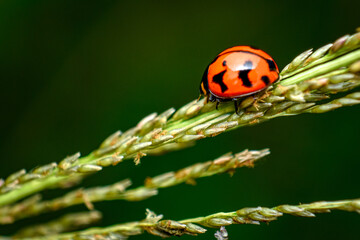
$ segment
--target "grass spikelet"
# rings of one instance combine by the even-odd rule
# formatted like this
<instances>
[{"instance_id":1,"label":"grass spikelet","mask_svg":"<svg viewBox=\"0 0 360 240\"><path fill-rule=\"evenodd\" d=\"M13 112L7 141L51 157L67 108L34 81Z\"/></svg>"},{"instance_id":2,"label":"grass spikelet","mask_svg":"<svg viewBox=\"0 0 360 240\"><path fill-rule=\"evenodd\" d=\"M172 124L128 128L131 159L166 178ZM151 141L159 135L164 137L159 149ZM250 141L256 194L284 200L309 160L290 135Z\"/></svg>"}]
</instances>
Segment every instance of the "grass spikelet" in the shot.
<instances>
[{"instance_id":1,"label":"grass spikelet","mask_svg":"<svg viewBox=\"0 0 360 240\"><path fill-rule=\"evenodd\" d=\"M82 157L77 153L60 161L37 167L29 171L22 169L0 180L0 224L9 224L21 219L83 203L92 211L95 202L113 200L139 201L157 195L160 188L170 187L183 183L195 183L196 179L227 172L231 173L239 167L252 167L255 161L269 154L269 150L251 151L246 150L238 154L226 154L215 160L192 165L176 171L171 171L145 180L144 185L136 188L127 189L132 183L128 179L112 185L72 191L61 197L50 200L43 201L37 193L50 188L71 187L77 184L85 177L100 171L105 167L115 166L128 159L134 160L136 165L140 163L140 158L149 155L161 154L193 146L196 141L209 137L213 137L235 129L260 123L274 118L305 113L323 113L347 106L360 105L360 92L353 90L360 86L360 32L351 35L347 35L314 51L309 49L298 56L280 72L280 79L266 90L244 98L239 105L239 111L235 113L233 103L229 102L221 103L217 110L215 103L208 102L204 99L194 100L186 104L178 110L171 108L159 114L152 113L142 119L132 128L123 132L117 131L104 140L99 147L89 154ZM71 231L82 224L87 225L100 218L99 213L93 212L66 216L47 224L26 229L18 233L15 238L30 237L27 239L122 239L145 232L162 237L202 234L206 231L205 227L217 228L233 224L257 224L273 221L286 214L302 217L315 217L315 214L338 210L360 212L360 199L329 202L320 202L296 205L282 205L271 208L262 207L246 208L227 213L221 212L207 216L177 221L164 219L149 210L145 220L114 225L109 227L87 229L82 231L59 234L64 231ZM216 237L226 239L224 228Z\"/></svg>"}]
</instances>

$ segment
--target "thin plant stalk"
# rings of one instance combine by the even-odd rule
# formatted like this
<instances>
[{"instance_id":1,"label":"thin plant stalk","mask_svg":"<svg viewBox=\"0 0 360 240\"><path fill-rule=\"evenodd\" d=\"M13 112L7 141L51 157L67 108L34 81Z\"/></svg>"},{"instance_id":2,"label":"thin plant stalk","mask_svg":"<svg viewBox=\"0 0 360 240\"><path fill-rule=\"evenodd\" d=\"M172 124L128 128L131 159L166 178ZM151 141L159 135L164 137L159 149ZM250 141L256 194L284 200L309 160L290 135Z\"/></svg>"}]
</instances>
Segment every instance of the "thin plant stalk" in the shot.
<instances>
[{"instance_id":1,"label":"thin plant stalk","mask_svg":"<svg viewBox=\"0 0 360 240\"><path fill-rule=\"evenodd\" d=\"M17 220L26 218L52 211L57 211L72 206L80 204L85 204L90 211L94 209L93 203L97 202L114 200L140 201L158 194L158 189L170 187L184 183L194 183L196 179L215 175L227 172L233 174L237 168L246 167L253 167L255 162L270 153L268 149L264 149L259 151L252 151L246 150L236 154L228 153L214 160L201 163L197 163L177 171L168 172L145 180L145 185L135 188L127 190L132 182L128 179L118 182L109 186L97 187L86 189L79 189L68 193L61 197L46 201L42 201L40 196L36 195L14 205L6 206L0 209L0 224L10 224Z\"/></svg>"},{"instance_id":2,"label":"thin plant stalk","mask_svg":"<svg viewBox=\"0 0 360 240\"><path fill-rule=\"evenodd\" d=\"M162 220L163 215L157 215L149 210L147 212L147 217L143 221L124 223L102 228L93 228L77 232L33 238L36 239L49 240L58 239L56 240L74 239L87 239L104 238L114 236L125 238L129 236L142 234L145 231L153 235L159 236L164 238L172 236L193 235L201 234L206 232L205 228L198 226L200 225L205 227L216 228L233 224L253 224L258 225L262 222L266 223L277 220L277 218L287 214L300 217L314 217L318 213L328 213L332 210L339 210L360 213L360 199L355 199L351 200L313 202L309 204L289 205L282 205L271 208L264 207L246 208L231 212L222 212L213 214L203 217L191 218L178 221L170 220ZM33 240L31 237L27 239Z\"/></svg>"}]
</instances>

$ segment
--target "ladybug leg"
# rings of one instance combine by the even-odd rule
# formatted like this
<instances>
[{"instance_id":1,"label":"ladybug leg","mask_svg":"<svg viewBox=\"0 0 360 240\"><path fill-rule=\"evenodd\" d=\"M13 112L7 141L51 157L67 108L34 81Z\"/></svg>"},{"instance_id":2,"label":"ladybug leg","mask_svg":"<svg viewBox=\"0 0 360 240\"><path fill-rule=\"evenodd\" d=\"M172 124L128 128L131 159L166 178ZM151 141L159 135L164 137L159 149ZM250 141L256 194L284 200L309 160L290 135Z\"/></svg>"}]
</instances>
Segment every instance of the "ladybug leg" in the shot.
<instances>
[{"instance_id":1,"label":"ladybug leg","mask_svg":"<svg viewBox=\"0 0 360 240\"><path fill-rule=\"evenodd\" d=\"M216 108L218 111L218 106L220 103L221 102L217 100L216 104Z\"/></svg>"},{"instance_id":2,"label":"ladybug leg","mask_svg":"<svg viewBox=\"0 0 360 240\"><path fill-rule=\"evenodd\" d=\"M238 114L238 101L236 100L234 101L235 113Z\"/></svg>"},{"instance_id":3,"label":"ladybug leg","mask_svg":"<svg viewBox=\"0 0 360 240\"><path fill-rule=\"evenodd\" d=\"M205 96L204 104L207 104L209 101L209 95L205 95L204 98Z\"/></svg>"}]
</instances>

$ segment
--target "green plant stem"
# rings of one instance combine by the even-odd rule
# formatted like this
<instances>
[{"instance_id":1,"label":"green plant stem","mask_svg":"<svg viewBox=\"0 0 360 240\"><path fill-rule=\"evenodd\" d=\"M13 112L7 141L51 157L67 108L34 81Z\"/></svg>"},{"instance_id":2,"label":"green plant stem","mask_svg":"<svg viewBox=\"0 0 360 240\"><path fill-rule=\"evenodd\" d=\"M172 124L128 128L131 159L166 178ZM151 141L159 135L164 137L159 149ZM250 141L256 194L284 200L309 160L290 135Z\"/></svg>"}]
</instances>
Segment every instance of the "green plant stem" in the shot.
<instances>
[{"instance_id":1,"label":"green plant stem","mask_svg":"<svg viewBox=\"0 0 360 240\"><path fill-rule=\"evenodd\" d=\"M271 86L266 92L244 98L240 105L240 112L236 114L231 103L223 103L216 111L214 102L205 104L204 100L190 102L180 109L171 117L175 109L170 109L161 114L151 114L138 123L135 127L127 131L122 135L118 132L105 141L99 148L87 156L80 159L71 159L63 160L59 165L53 164L40 168L28 173L21 171L10 176L0 184L0 207L13 203L23 198L46 189L56 187L76 176L80 178L92 173L99 171L104 167L115 165L123 159L135 158L136 165L140 162L140 158L146 154L159 153L176 150L189 146L195 141L207 137L213 137L221 133L241 127L256 124L280 116L288 116L303 113L322 113L345 106L360 104L360 93L354 93L327 103L318 104L318 101L329 98L331 94L348 91L360 85L360 33L335 41L330 50L327 46L324 51L307 52L294 59L278 84Z\"/></svg>"},{"instance_id":2,"label":"green plant stem","mask_svg":"<svg viewBox=\"0 0 360 240\"><path fill-rule=\"evenodd\" d=\"M299 72L291 77L283 78L280 84L284 86L295 84L302 81L309 79L314 78L323 74L325 74L338 69L342 67L347 66L353 62L359 60L360 58L360 49L358 49L352 52L351 52L327 62L324 63L309 69L302 72Z\"/></svg>"},{"instance_id":3,"label":"green plant stem","mask_svg":"<svg viewBox=\"0 0 360 240\"><path fill-rule=\"evenodd\" d=\"M183 183L194 183L195 179L212 176L213 175L228 172L232 174L237 168L246 167L253 167L255 162L270 153L268 149L264 149L259 151L250 151L246 150L236 154L226 154L214 160L201 163L197 163L174 172L168 172L151 178L147 178L145 182L145 186L141 186L133 189L125 190L131 184L130 180L125 180L109 186L89 188L90 189L79 189L68 193L61 197L45 201L39 201L40 197L36 199L32 200L27 199L12 206L6 206L0 210L0 224L8 224L20 219L38 215L50 211L55 211L78 204L85 204L91 210L93 210L92 202L115 200L140 201L158 194L158 188L164 188L174 186Z\"/></svg>"},{"instance_id":4,"label":"green plant stem","mask_svg":"<svg viewBox=\"0 0 360 240\"><path fill-rule=\"evenodd\" d=\"M302 217L315 217L315 213L327 213L333 210L352 211L360 213L360 199L346 200L325 202L325 201L296 205L282 205L271 208L262 207L250 208L243 208L237 211L216 213L209 216L186 219L178 221L170 220L162 220L162 215L156 215L152 212L148 210L147 218L143 221L120 224L102 228L93 228L76 232L32 238L27 238L30 240L38 239L47 240L55 240L92 238L96 236L105 238L114 234L122 235L123 237L142 234L144 230L151 234L163 237L177 236L181 236L185 234L194 235L207 232L205 229L194 224L198 224L206 227L217 228L228 225L235 224L260 224L260 222L268 222L277 220L277 218L285 214Z\"/></svg>"},{"instance_id":5,"label":"green plant stem","mask_svg":"<svg viewBox=\"0 0 360 240\"><path fill-rule=\"evenodd\" d=\"M89 212L81 212L68 214L61 217L52 221L48 222L44 224L40 224L27 227L18 231L14 236L14 238L22 238L51 235L77 230L82 228L93 224L100 221L102 217L101 213L97 211L91 211Z\"/></svg>"},{"instance_id":6,"label":"green plant stem","mask_svg":"<svg viewBox=\"0 0 360 240\"><path fill-rule=\"evenodd\" d=\"M35 180L24 184L19 188L9 192L5 194L1 194L0 197L0 207L17 201L25 197L29 196L33 194L55 186L69 179L68 175L59 176L59 175L54 174L44 179ZM84 162L92 160L93 157L91 153L89 155L81 159Z\"/></svg>"},{"instance_id":7,"label":"green plant stem","mask_svg":"<svg viewBox=\"0 0 360 240\"><path fill-rule=\"evenodd\" d=\"M200 124L204 123L221 116L224 114L234 112L234 109L233 104L227 103L223 107L218 109L219 110L214 110L210 112L202 114L198 116L183 122L169 122L169 124L165 129L166 131L170 131L175 129L184 128L187 130Z\"/></svg>"},{"instance_id":8,"label":"green plant stem","mask_svg":"<svg viewBox=\"0 0 360 240\"><path fill-rule=\"evenodd\" d=\"M4 194L0 196L0 206L3 206L16 201L23 198L33 194L44 190L53 186L66 179L67 178L66 176L60 177L56 176L52 176L45 179L47 180L41 181L33 181L23 185L21 188L17 189L6 194Z\"/></svg>"}]
</instances>

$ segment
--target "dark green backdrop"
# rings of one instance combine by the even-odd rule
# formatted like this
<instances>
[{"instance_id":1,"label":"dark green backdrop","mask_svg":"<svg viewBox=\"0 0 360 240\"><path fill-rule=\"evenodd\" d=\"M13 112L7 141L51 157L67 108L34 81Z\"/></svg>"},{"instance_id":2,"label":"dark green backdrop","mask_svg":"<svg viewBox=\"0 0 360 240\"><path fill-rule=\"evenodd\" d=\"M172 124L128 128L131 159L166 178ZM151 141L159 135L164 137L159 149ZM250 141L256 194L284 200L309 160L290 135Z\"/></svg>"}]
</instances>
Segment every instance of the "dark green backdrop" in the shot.
<instances>
[{"instance_id":1,"label":"dark green backdrop","mask_svg":"<svg viewBox=\"0 0 360 240\"><path fill-rule=\"evenodd\" d=\"M104 138L118 129L125 130L149 113L162 111L171 107L179 107L198 96L198 86L204 69L210 60L222 50L233 45L246 44L257 46L271 53L281 69L296 55L307 49L324 45L347 33L352 33L360 24L360 2L355 0L303 1L83 1L9 1L0 1L0 75L1 90L0 145L1 160L0 176L4 177L22 167L29 169L37 165L59 160L69 154L80 151L85 155L97 147ZM103 226L111 224L142 219L147 207L167 218L180 219L209 214L219 211L230 211L249 206L273 206L284 203L293 204L322 200L336 200L359 197L359 127L360 105L318 115L304 115L275 119L257 126L244 128L198 142L196 147L158 157L146 157L138 167L130 161L107 169L86 180L84 186L105 185L129 177L133 179L135 186L141 184L145 177L180 168L195 162L209 160L229 151L237 152L247 148L251 149L270 148L273 153L253 169L240 169L231 179L227 174L199 180L197 186L184 185L161 190L159 196L140 202L113 201L96 204L96 208L104 212ZM360 225L360 218L356 213L336 212L310 219L286 216L268 225L236 225L228 227L231 239L355 239ZM0 234L8 234L26 224L44 222L61 214L46 214L33 220L22 220L14 226L0 227ZM207 234L196 238L211 240L215 230L210 229ZM55 197L63 192L55 190L45 193L45 197ZM85 210L84 205L67 209L67 212ZM159 239L146 234L133 239Z\"/></svg>"}]
</instances>

